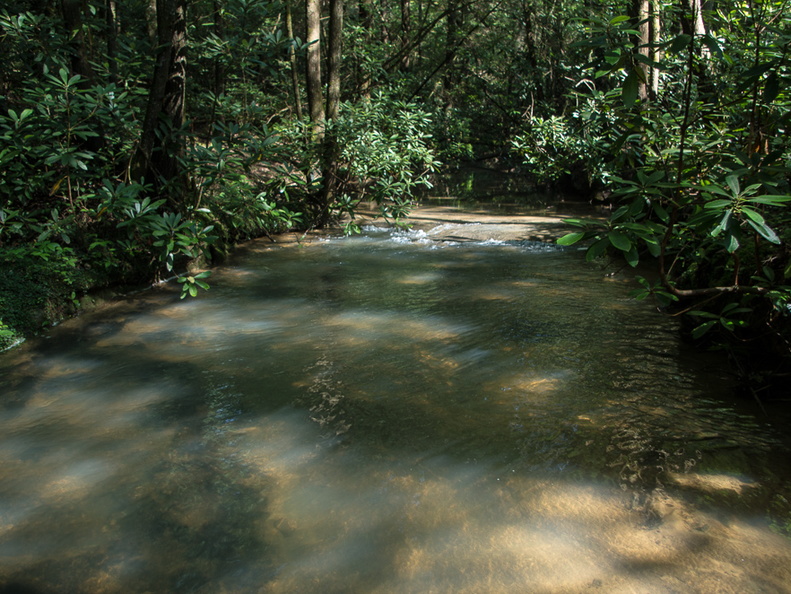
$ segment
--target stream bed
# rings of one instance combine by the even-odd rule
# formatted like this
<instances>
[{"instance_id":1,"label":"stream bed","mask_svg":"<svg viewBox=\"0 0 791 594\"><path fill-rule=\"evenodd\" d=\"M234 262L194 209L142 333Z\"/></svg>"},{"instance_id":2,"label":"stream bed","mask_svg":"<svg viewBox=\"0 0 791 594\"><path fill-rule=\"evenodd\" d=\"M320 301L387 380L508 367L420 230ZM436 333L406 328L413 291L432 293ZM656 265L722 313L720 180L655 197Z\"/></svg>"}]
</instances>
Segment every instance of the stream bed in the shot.
<instances>
[{"instance_id":1,"label":"stream bed","mask_svg":"<svg viewBox=\"0 0 791 594\"><path fill-rule=\"evenodd\" d=\"M720 359L681 343L674 320L629 297L634 282L622 273L609 276L575 251L539 242L466 234L463 223L437 241L435 230L397 231L367 227L361 237L316 239L286 246L253 241L213 274L209 292L181 301L176 284L160 287L66 322L0 357L0 592L59 593L200 592L282 593L699 592L791 592L791 465L785 438L752 403L732 397L732 378Z\"/></svg>"}]
</instances>

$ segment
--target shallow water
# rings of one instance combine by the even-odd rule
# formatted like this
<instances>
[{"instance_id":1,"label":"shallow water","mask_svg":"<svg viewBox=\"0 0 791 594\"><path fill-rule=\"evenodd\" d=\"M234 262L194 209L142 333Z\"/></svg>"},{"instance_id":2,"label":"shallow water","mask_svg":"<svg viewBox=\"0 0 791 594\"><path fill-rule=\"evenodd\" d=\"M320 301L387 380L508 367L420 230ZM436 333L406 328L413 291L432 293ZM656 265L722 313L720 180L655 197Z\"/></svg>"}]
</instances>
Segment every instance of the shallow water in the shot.
<instances>
[{"instance_id":1,"label":"shallow water","mask_svg":"<svg viewBox=\"0 0 791 594\"><path fill-rule=\"evenodd\" d=\"M731 401L727 371L678 342L674 321L627 297L632 283L583 262L579 253L531 243L430 241L425 234L368 230L366 236L284 247L256 241L213 276L210 292L181 302L175 287L164 287L61 325L46 337L0 356L0 592L17 586L38 592L791 592L790 481L788 453L776 431L748 404Z\"/></svg>"}]
</instances>

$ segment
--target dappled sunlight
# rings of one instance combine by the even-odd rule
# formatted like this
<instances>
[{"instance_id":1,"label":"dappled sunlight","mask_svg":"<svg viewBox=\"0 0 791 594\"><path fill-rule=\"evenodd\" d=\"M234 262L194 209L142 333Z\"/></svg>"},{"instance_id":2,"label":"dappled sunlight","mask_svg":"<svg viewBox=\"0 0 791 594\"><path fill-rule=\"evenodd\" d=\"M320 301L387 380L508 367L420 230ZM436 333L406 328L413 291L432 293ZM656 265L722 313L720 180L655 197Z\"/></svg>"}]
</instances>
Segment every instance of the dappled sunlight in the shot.
<instances>
[{"instance_id":1,"label":"dappled sunlight","mask_svg":"<svg viewBox=\"0 0 791 594\"><path fill-rule=\"evenodd\" d=\"M672 483L683 488L715 493L721 491L731 491L736 494L743 495L748 493L750 489L756 488L758 486L755 481L725 474L710 474L687 472L689 473L669 473L668 480Z\"/></svg>"},{"instance_id":2,"label":"dappled sunlight","mask_svg":"<svg viewBox=\"0 0 791 594\"><path fill-rule=\"evenodd\" d=\"M533 402L535 397L543 398L548 396L562 388L567 387L571 377L565 376L568 374L555 373L543 377L527 376L518 376L511 379L505 378L500 385L500 389L503 398L516 399L520 400L525 399L529 402Z\"/></svg>"},{"instance_id":3,"label":"dappled sunlight","mask_svg":"<svg viewBox=\"0 0 791 594\"><path fill-rule=\"evenodd\" d=\"M351 311L334 316L326 321L327 327L333 327L341 333L338 340L345 340L344 336L349 332L353 338L356 332L368 340L375 340L390 344L389 341L398 340L413 342L424 341L432 341L445 342L456 340L463 336L470 330L470 326L454 323L439 316L427 317L420 317L388 312L365 312Z\"/></svg>"},{"instance_id":4,"label":"dappled sunlight","mask_svg":"<svg viewBox=\"0 0 791 594\"><path fill-rule=\"evenodd\" d=\"M266 587L265 592L318 592L353 586L374 592L407 591L489 592L494 591L579 591L595 586L611 592L685 590L742 592L756 587L755 577L746 566L783 551L784 564L775 559L764 581L778 585L791 578L791 548L781 538L731 517L724 521L695 509L682 499L664 495L664 517L631 506L627 495L603 485L512 475L502 477L488 462L460 463L444 456L392 459L366 456L355 449L315 448L307 456L300 440L314 441L299 414L262 419L266 433L246 432L244 446L269 486L269 518L262 530L275 555L291 561ZM286 460L281 451L304 452ZM699 568L717 566L722 570L708 574ZM265 437L256 448L251 443ZM373 566L360 563L369 558Z\"/></svg>"},{"instance_id":5,"label":"dappled sunlight","mask_svg":"<svg viewBox=\"0 0 791 594\"><path fill-rule=\"evenodd\" d=\"M415 274L401 277L396 279L395 282L402 285L427 285L442 281L443 275L437 272L429 272L421 274Z\"/></svg>"}]
</instances>

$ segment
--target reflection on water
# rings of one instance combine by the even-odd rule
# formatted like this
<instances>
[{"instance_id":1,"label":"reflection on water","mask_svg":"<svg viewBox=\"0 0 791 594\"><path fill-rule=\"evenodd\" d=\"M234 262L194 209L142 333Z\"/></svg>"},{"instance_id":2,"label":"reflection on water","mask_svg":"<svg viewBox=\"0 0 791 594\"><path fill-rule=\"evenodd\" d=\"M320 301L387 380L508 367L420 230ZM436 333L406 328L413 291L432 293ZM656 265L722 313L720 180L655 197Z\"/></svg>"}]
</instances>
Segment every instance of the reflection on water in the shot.
<instances>
[{"instance_id":1,"label":"reflection on water","mask_svg":"<svg viewBox=\"0 0 791 594\"><path fill-rule=\"evenodd\" d=\"M0 356L0 459L0 592L19 586L37 592L780 592L791 591L791 542L781 535L791 522L788 454L764 421L727 403L727 379L677 342L672 322L628 298L628 282L603 278L574 253L525 244L429 242L419 234L371 232L370 236L275 249L257 243L214 276L212 289L198 299L180 301L174 289L160 290L64 324L46 338Z\"/></svg>"}]
</instances>

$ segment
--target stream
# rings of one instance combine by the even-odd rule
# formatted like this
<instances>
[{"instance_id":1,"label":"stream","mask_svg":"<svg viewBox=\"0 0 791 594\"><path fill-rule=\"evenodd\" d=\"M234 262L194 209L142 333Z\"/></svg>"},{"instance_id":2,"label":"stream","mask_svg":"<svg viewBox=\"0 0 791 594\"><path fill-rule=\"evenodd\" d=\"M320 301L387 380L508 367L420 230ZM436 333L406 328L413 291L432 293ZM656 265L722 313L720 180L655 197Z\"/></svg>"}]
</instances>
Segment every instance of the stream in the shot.
<instances>
[{"instance_id":1,"label":"stream","mask_svg":"<svg viewBox=\"0 0 791 594\"><path fill-rule=\"evenodd\" d=\"M211 276L211 290L183 301L174 282L79 316L0 356L0 593L100 593L161 592L318 593L791 592L791 470L787 438L754 403L733 397L731 372L715 354L698 352L678 339L677 321L628 296L635 285L628 270L607 276L600 265L586 263L578 250L494 233L474 222L458 221L453 229L431 220L426 228L409 231L365 227L362 236L313 238L300 243L251 242Z\"/></svg>"}]
</instances>

